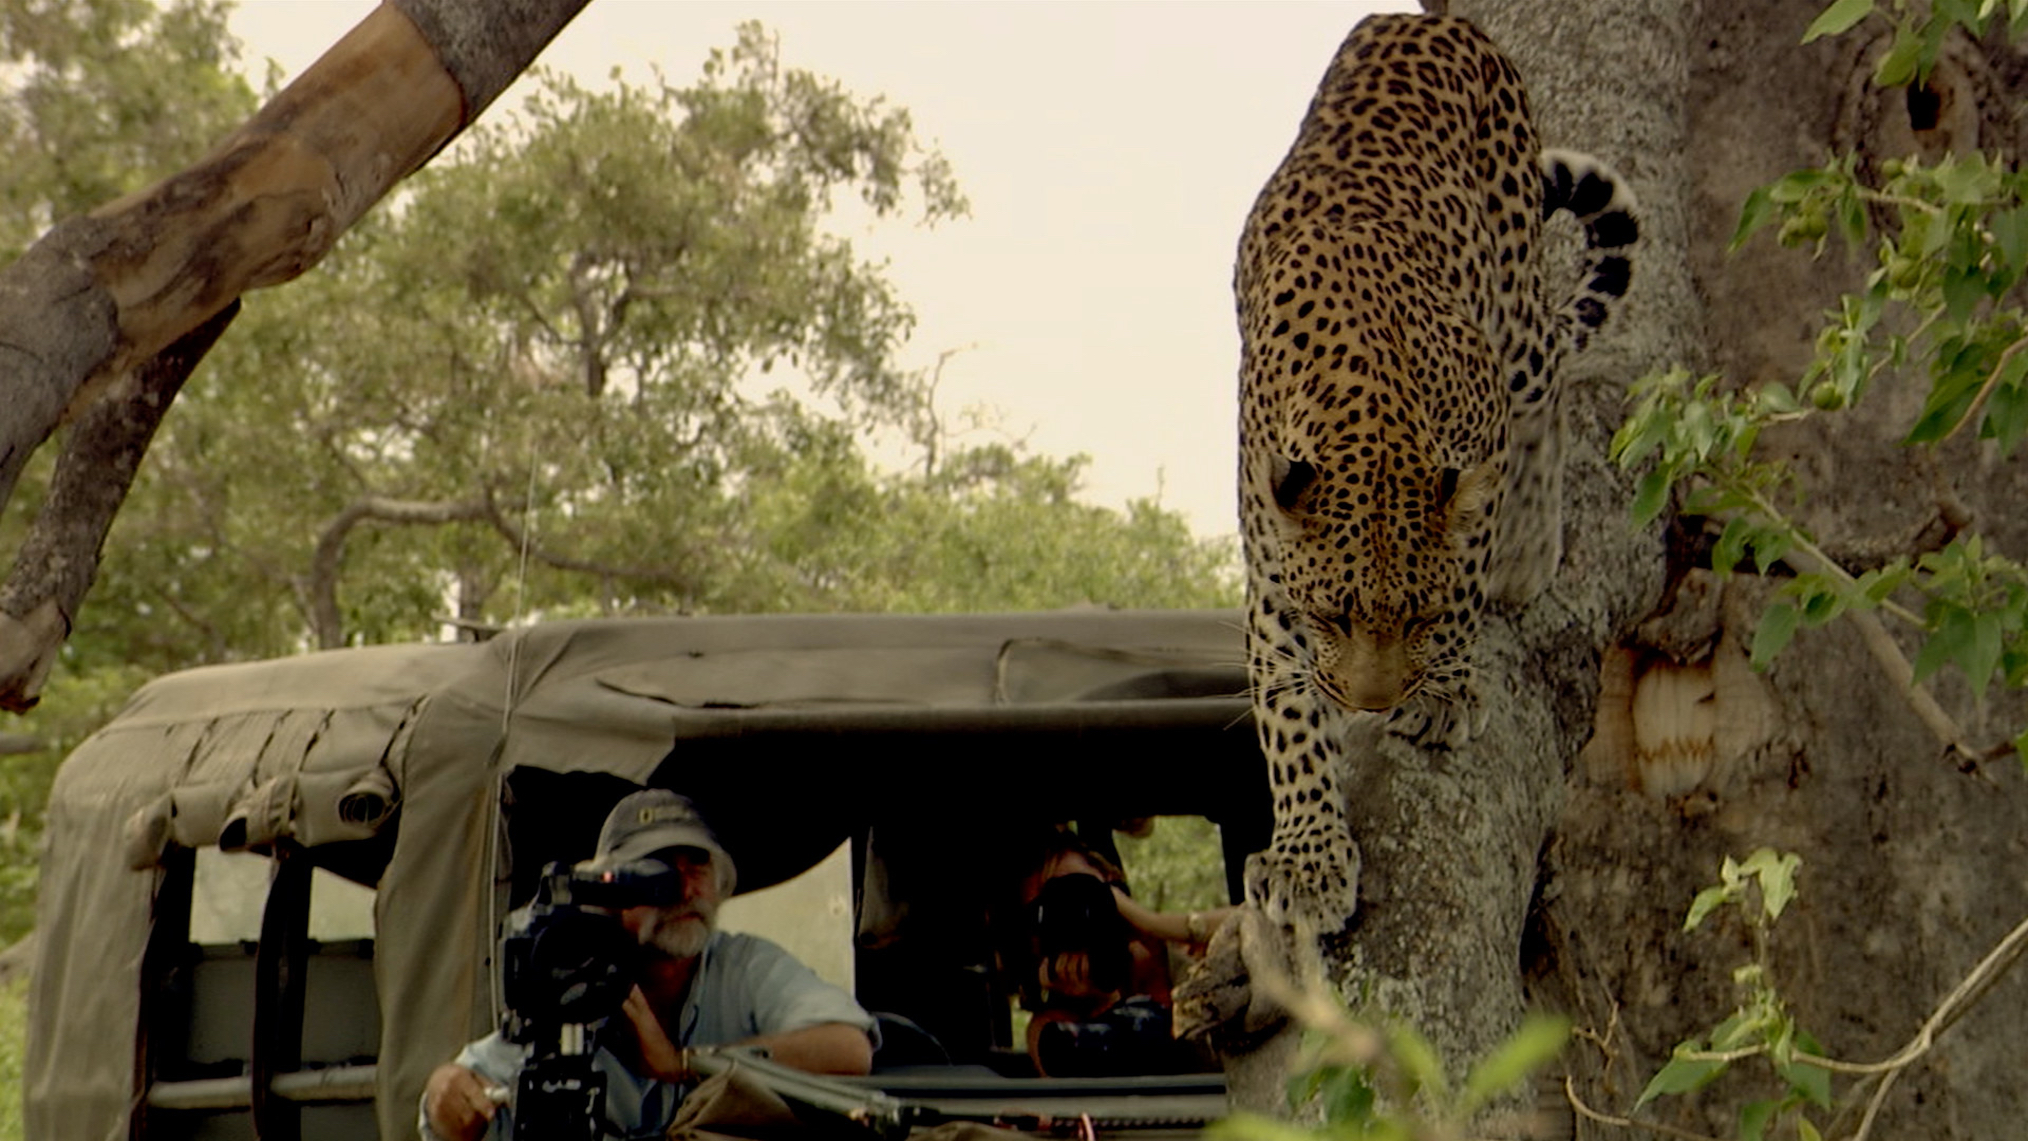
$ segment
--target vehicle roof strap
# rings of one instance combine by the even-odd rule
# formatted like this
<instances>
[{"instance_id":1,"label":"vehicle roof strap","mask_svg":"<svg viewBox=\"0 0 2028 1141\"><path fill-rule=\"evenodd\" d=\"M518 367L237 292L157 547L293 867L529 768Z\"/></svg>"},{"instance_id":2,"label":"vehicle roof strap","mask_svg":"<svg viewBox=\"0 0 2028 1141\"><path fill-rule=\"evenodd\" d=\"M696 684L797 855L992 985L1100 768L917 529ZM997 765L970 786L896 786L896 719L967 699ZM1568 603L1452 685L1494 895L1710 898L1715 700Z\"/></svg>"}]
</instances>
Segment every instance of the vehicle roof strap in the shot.
<instances>
[{"instance_id":1,"label":"vehicle roof strap","mask_svg":"<svg viewBox=\"0 0 2028 1141\"><path fill-rule=\"evenodd\" d=\"M299 1104L274 1094L271 1083L277 1074L295 1072L301 1065L312 863L306 852L288 839L274 844L275 872L265 904L255 964L255 992L250 1055L251 1111L254 1135L262 1141L301 1141L301 1112Z\"/></svg>"}]
</instances>

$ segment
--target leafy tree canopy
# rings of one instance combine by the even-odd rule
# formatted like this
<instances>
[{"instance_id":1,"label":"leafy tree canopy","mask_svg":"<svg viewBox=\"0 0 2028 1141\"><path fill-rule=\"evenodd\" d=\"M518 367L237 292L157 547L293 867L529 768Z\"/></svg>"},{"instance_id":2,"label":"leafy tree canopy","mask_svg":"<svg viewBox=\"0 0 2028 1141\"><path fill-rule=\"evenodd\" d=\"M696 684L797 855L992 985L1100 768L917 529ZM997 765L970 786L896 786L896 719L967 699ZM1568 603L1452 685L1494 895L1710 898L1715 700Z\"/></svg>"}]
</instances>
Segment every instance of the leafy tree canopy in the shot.
<instances>
[{"instance_id":1,"label":"leafy tree canopy","mask_svg":"<svg viewBox=\"0 0 2028 1141\"><path fill-rule=\"evenodd\" d=\"M437 636L447 615L476 628L565 615L792 610L1003 610L1071 605L1186 606L1236 603L1231 545L1194 539L1179 516L1147 501L1119 513L1077 501L1083 458L1038 457L1009 444L954 449L941 428L929 378L902 363L914 316L881 272L826 225L836 209L884 224L938 223L967 209L945 160L918 144L907 112L785 64L774 39L750 24L687 86L619 81L597 91L550 73L518 113L479 126L353 229L319 269L285 287L255 294L167 417L111 537L98 583L41 708L20 724L52 749L4 766L0 866L27 860L55 758L145 675L202 663ZM0 125L25 161L0 178L9 209L0 241L19 249L47 224L175 170L229 130L253 105L217 4L195 0L158 10L139 0L0 0L0 49L19 66L0 91ZM883 469L865 451L873 433L909 439L922 453L906 473ZM0 897L28 890L27 873L0 880Z\"/></svg>"}]
</instances>

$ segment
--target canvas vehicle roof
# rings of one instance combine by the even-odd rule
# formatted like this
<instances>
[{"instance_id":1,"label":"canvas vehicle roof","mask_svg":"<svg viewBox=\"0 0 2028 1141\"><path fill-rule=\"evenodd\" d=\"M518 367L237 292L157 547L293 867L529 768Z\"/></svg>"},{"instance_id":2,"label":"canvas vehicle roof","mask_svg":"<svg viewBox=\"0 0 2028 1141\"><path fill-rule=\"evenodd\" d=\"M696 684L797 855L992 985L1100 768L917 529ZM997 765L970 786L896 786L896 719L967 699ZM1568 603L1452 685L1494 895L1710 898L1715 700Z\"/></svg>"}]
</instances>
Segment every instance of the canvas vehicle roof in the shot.
<instances>
[{"instance_id":1,"label":"canvas vehicle roof","mask_svg":"<svg viewBox=\"0 0 2028 1141\"><path fill-rule=\"evenodd\" d=\"M50 799L30 1021L28 1121L33 1136L115 1136L127 1130L143 958L162 859L177 848L299 846L339 873L378 886L374 967L384 1022L379 1070L383 1133L393 1135L429 1068L495 1019L485 968L500 900L494 856L507 774L527 774L556 818L544 836L596 828L597 795L577 806L564 787L573 778L672 785L703 800L740 858L742 889L782 880L823 855L872 815L1049 811L1061 819L1130 807L1136 813L1228 811L1247 795L1219 774L1251 749L1237 613L1077 611L992 616L782 616L556 622L513 631L480 645L377 647L194 670L153 681L63 764ZM1052 766L1071 766L1077 781L1049 780Z\"/></svg>"}]
</instances>

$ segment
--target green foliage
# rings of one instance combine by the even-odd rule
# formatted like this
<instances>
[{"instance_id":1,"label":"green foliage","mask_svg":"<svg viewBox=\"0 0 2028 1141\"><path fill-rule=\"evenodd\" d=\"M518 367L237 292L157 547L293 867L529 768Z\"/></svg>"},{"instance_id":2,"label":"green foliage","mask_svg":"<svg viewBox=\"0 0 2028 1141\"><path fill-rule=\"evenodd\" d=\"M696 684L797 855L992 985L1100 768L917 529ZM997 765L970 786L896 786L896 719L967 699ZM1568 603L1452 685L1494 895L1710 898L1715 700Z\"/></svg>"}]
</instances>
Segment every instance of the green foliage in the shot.
<instances>
[{"instance_id":1,"label":"green foliage","mask_svg":"<svg viewBox=\"0 0 2028 1141\"><path fill-rule=\"evenodd\" d=\"M594 91L552 74L519 114L477 128L353 228L315 272L254 296L171 410L108 543L98 582L40 708L20 726L46 743L42 753L0 760L0 941L27 928L44 804L58 758L148 675L210 662L286 655L319 645L431 639L447 615L482 624L594 614L795 610L1006 610L1074 605L1219 606L1238 602L1232 544L1195 540L1178 515L1147 501L1110 511L1077 500L1084 463L997 445L943 454L927 379L901 362L915 317L884 274L832 230L833 205L853 210L853 226L940 222L967 209L945 159L918 144L907 112L786 64L771 37L750 24L685 87L661 79ZM19 249L50 224L189 164L254 109L217 2L186 0L159 11L145 0L0 0L0 130L11 144L1 242ZM904 474L877 468L861 442L897 429L933 456Z\"/></svg>"},{"instance_id":2,"label":"green foliage","mask_svg":"<svg viewBox=\"0 0 2028 1141\"><path fill-rule=\"evenodd\" d=\"M1722 863L1720 884L1702 890L1694 900L1686 918L1684 931L1695 930L1713 911L1726 906L1746 907L1750 888L1759 896L1763 920L1770 924L1779 919L1782 912L1795 895L1795 875L1800 866L1800 857L1792 853L1778 853L1765 848L1754 851L1743 863L1728 857Z\"/></svg>"},{"instance_id":3,"label":"green foliage","mask_svg":"<svg viewBox=\"0 0 2028 1141\"><path fill-rule=\"evenodd\" d=\"M1830 1074L1821 1045L1797 1024L1777 990L1768 949L1772 928L1796 896L1800 856L1763 848L1739 862L1727 856L1721 868L1720 882L1699 892L1688 911L1684 930L1694 930L1723 909L1735 909L1752 935L1753 959L1734 970L1733 979L1742 996L1739 1006L1707 1034L1678 1043L1670 1059L1647 1084L1636 1103L1636 1110L1659 1097L1695 1093L1714 1082L1737 1062L1765 1057L1782 1087L1781 1096L1749 1102L1740 1110L1740 1141L1759 1141L1786 1120L1800 1133L1816 1130L1805 1114L1806 1108L1828 1109L1833 1105Z\"/></svg>"},{"instance_id":4,"label":"green foliage","mask_svg":"<svg viewBox=\"0 0 2028 1141\"><path fill-rule=\"evenodd\" d=\"M0 147L10 158L0 185L0 258L11 261L55 221L94 207L189 165L255 109L253 91L236 71L237 45L226 32L227 4L217 0L174 0L159 7L148 0L5 0L0 5L0 60L8 65L0 107Z\"/></svg>"},{"instance_id":5,"label":"green foliage","mask_svg":"<svg viewBox=\"0 0 2028 1141\"><path fill-rule=\"evenodd\" d=\"M1802 41L1807 43L1824 36L1842 34L1877 13L1894 23L1894 38L1876 66L1874 80L1882 87L1897 87L1924 80L1930 72L1946 35L1954 28L1961 28L1975 38L1983 37L1998 19L2004 22L2011 35L2017 38L2028 33L2028 0L1936 0L1916 5L1908 0L1893 0L1891 17L1880 0L1834 0L1809 27Z\"/></svg>"},{"instance_id":6,"label":"green foliage","mask_svg":"<svg viewBox=\"0 0 2028 1141\"><path fill-rule=\"evenodd\" d=\"M1913 562L1896 560L1854 576L1837 567L1790 518L1799 494L1786 464L1759 458L1754 448L1764 428L1839 412L1859 404L1882 373L1917 368L1928 375L1928 396L1906 438L1910 444L1935 446L1969 427L2007 456L2028 430L2028 318L2016 290L2028 272L2028 175L1976 154L1924 166L1912 160L1887 160L1876 185L1862 182L1850 157L1787 176L1748 197L1734 245L1774 226L1782 243L1822 249L1831 234L1870 251L1877 264L1860 293L1846 297L1818 335L1815 356L1795 391L1776 381L1730 391L1717 376L1694 378L1678 370L1647 379L1636 388L1636 406L1614 440L1614 454L1625 467L1648 462L1632 508L1637 523L1651 521L1676 497L1682 511L1720 524L1711 562L1720 575L1732 572L1750 557L1760 573L1785 560L1796 573L1783 584L1752 640L1753 662L1763 669L1800 627L1825 624L1850 610L1885 610L1922 627L1929 637L1915 664L1918 681L1946 665L1956 666L1981 698L1996 674L2009 685L2020 685L2028 666L2021 636L2028 613L2028 572L1968 535ZM1914 609L1893 601L1905 591L1922 599ZM1849 4L1826 12L1849 17Z\"/></svg>"},{"instance_id":7,"label":"green foliage","mask_svg":"<svg viewBox=\"0 0 2028 1141\"><path fill-rule=\"evenodd\" d=\"M368 216L312 276L255 297L169 416L113 536L100 583L72 641L81 665L139 661L158 669L328 645L428 638L446 613L491 626L538 616L716 611L1017 609L1092 603L1137 606L1229 605L1236 597L1231 545L1195 541L1177 515L1146 502L1113 512L1076 501L1082 459L1053 460L1001 445L941 455L927 379L898 363L914 318L881 273L825 227L834 200L847 195L877 220L936 222L966 209L943 159L915 143L906 113L784 64L774 41L752 24L687 87L656 81L594 92L553 74L516 118L480 129L411 181L393 207ZM867 433L900 429L930 457L904 475L877 470L860 445Z\"/></svg>"},{"instance_id":8,"label":"green foliage","mask_svg":"<svg viewBox=\"0 0 2028 1141\"><path fill-rule=\"evenodd\" d=\"M1120 835L1116 837L1124 869L1138 901L1157 912L1181 912L1209 910L1230 904L1223 869L1223 854L1218 826L1202 817L1154 817L1145 836Z\"/></svg>"},{"instance_id":9,"label":"green foliage","mask_svg":"<svg viewBox=\"0 0 2028 1141\"><path fill-rule=\"evenodd\" d=\"M132 668L110 668L82 674L60 667L52 675L41 703L29 715L16 719L7 731L33 740L38 747L32 752L0 756L0 948L15 942L32 928L41 839L50 786L61 758L121 707L131 690L147 679L145 672Z\"/></svg>"},{"instance_id":10,"label":"green foliage","mask_svg":"<svg viewBox=\"0 0 2028 1141\"><path fill-rule=\"evenodd\" d=\"M23 1077L26 1060L27 980L25 976L0 983L0 1141L21 1141L26 1136L23 1109Z\"/></svg>"},{"instance_id":11,"label":"green foliage","mask_svg":"<svg viewBox=\"0 0 2028 1141\"><path fill-rule=\"evenodd\" d=\"M1206 1136L1214 1141L1398 1141L1466 1136L1472 1118L1502 1098L1523 1090L1533 1073L1556 1058L1570 1038L1570 1023L1559 1016L1529 1015L1515 1033L1474 1065L1462 1083L1451 1082L1433 1045L1411 1026L1397 1020L1384 1022L1352 1017L1329 1003L1306 1014L1305 1061L1288 1087L1291 1107L1313 1106L1322 1116L1321 1126L1305 1127L1251 1113L1238 1113L1207 1128Z\"/></svg>"}]
</instances>

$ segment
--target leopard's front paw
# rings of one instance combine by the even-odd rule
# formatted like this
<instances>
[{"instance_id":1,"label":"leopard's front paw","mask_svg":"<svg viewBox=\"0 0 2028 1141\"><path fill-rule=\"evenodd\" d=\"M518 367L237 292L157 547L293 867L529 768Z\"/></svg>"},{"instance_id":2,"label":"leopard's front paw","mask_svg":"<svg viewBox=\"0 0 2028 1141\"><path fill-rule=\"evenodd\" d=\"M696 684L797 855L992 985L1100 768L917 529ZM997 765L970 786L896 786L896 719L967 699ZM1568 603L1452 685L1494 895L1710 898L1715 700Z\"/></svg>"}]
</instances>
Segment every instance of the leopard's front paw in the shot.
<instances>
[{"instance_id":1,"label":"leopard's front paw","mask_svg":"<svg viewBox=\"0 0 2028 1141\"><path fill-rule=\"evenodd\" d=\"M1460 748L1485 730L1488 718L1486 709L1469 690L1440 697L1431 695L1421 696L1395 709L1389 716L1387 732L1419 748L1444 750Z\"/></svg>"},{"instance_id":2,"label":"leopard's front paw","mask_svg":"<svg viewBox=\"0 0 2028 1141\"><path fill-rule=\"evenodd\" d=\"M1290 846L1278 842L1248 857L1245 871L1247 899L1272 922L1288 928L1305 923L1318 934L1339 931L1356 912L1360 854L1349 835L1336 842L1321 842L1315 837Z\"/></svg>"}]
</instances>

